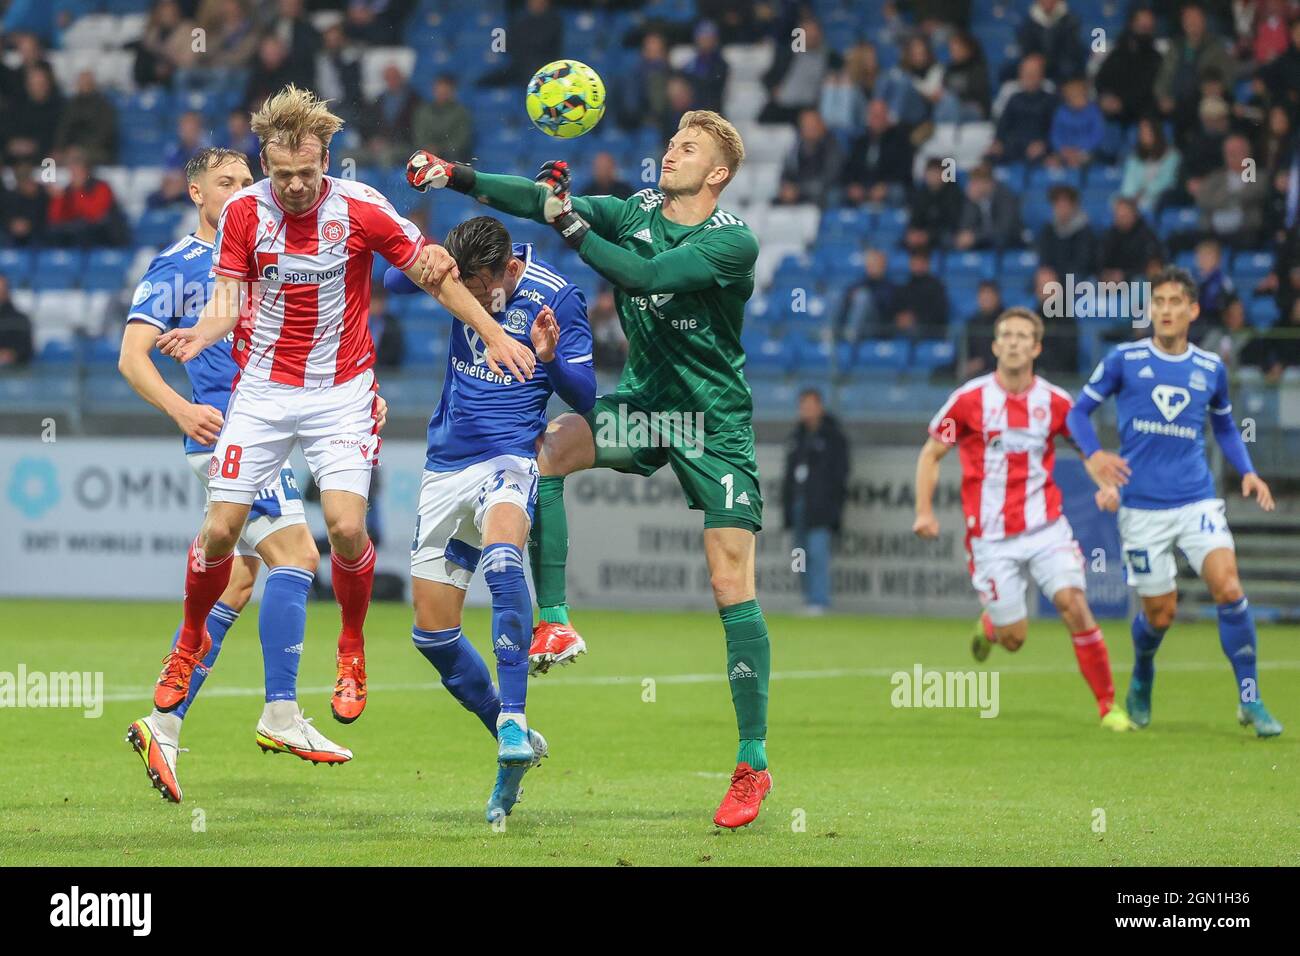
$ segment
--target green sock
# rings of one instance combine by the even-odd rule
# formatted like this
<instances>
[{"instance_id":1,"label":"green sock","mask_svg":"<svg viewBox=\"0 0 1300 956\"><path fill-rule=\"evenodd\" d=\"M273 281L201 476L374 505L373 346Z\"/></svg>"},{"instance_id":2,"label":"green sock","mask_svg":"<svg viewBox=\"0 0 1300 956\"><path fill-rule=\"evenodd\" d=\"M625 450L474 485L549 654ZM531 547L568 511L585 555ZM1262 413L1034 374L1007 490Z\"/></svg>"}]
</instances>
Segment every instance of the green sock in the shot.
<instances>
[{"instance_id":1,"label":"green sock","mask_svg":"<svg viewBox=\"0 0 1300 956\"><path fill-rule=\"evenodd\" d=\"M766 624L757 600L751 600L721 609L719 613L724 627L727 647L727 670L740 738L737 761L749 763L755 770L767 770L765 743L767 728L767 709L770 668L770 645Z\"/></svg>"},{"instance_id":2,"label":"green sock","mask_svg":"<svg viewBox=\"0 0 1300 956\"><path fill-rule=\"evenodd\" d=\"M538 481L537 501L528 543L528 550L541 620L568 625L565 576L568 550L568 530L563 498L564 476L541 476Z\"/></svg>"}]
</instances>

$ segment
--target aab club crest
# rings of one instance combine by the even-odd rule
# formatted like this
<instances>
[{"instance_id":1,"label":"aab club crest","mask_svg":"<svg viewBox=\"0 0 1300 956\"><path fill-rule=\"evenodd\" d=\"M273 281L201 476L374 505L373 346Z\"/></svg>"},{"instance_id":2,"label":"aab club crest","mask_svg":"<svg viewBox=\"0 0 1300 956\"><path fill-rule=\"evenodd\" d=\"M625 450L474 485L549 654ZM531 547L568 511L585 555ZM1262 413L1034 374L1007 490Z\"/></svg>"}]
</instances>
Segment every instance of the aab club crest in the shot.
<instances>
[{"instance_id":1,"label":"aab club crest","mask_svg":"<svg viewBox=\"0 0 1300 956\"><path fill-rule=\"evenodd\" d=\"M331 243L339 242L344 236L344 226L337 220L329 220L321 228L321 234L322 238Z\"/></svg>"}]
</instances>

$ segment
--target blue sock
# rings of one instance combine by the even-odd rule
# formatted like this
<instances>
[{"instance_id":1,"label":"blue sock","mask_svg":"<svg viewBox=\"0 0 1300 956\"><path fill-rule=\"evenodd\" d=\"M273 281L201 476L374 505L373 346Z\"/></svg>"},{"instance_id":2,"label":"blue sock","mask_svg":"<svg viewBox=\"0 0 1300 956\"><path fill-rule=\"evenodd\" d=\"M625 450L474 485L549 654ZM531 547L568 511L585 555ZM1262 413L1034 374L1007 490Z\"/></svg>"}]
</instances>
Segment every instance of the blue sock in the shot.
<instances>
[{"instance_id":1,"label":"blue sock","mask_svg":"<svg viewBox=\"0 0 1300 956\"><path fill-rule=\"evenodd\" d=\"M501 709L501 702L484 659L463 634L460 627L431 631L413 628L412 637L414 645L438 671L444 686L462 706L476 715L495 738L497 717Z\"/></svg>"},{"instance_id":2,"label":"blue sock","mask_svg":"<svg viewBox=\"0 0 1300 956\"><path fill-rule=\"evenodd\" d=\"M523 557L520 548L508 543L498 543L484 549L480 564L492 596L492 639L496 658L502 713L524 714L526 699L532 608L523 569Z\"/></svg>"},{"instance_id":3,"label":"blue sock","mask_svg":"<svg viewBox=\"0 0 1300 956\"><path fill-rule=\"evenodd\" d=\"M1245 703L1259 701L1257 674L1257 638L1255 624L1247 599L1243 598L1236 602L1216 605L1221 646L1233 669L1236 678L1240 702Z\"/></svg>"},{"instance_id":4,"label":"blue sock","mask_svg":"<svg viewBox=\"0 0 1300 956\"><path fill-rule=\"evenodd\" d=\"M173 712L179 718L183 718L200 690L219 654L226 633L236 620L239 612L219 601L211 611L206 621L206 628L212 640L211 649L199 666L194 669L187 697ZM173 650L179 638L180 631L179 626L174 635L172 644Z\"/></svg>"},{"instance_id":5,"label":"blue sock","mask_svg":"<svg viewBox=\"0 0 1300 956\"><path fill-rule=\"evenodd\" d=\"M1144 612L1139 612L1132 622L1131 631L1135 657L1133 672L1133 678L1149 684L1154 678L1154 658L1166 631L1158 631L1151 626Z\"/></svg>"},{"instance_id":6,"label":"blue sock","mask_svg":"<svg viewBox=\"0 0 1300 956\"><path fill-rule=\"evenodd\" d=\"M291 566L271 568L268 575L259 611L259 630L263 654L266 701L295 700L297 675L302 654L305 631L307 598L314 574L304 569Z\"/></svg>"}]
</instances>

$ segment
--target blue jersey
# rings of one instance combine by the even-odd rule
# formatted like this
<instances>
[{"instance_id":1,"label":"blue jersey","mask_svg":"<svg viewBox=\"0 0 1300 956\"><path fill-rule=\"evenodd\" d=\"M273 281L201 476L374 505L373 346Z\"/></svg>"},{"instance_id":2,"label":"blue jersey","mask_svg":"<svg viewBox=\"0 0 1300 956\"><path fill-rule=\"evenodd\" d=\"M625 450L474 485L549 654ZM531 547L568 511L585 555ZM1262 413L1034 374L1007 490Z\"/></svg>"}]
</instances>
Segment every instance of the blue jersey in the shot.
<instances>
[{"instance_id":1,"label":"blue jersey","mask_svg":"<svg viewBox=\"0 0 1300 956\"><path fill-rule=\"evenodd\" d=\"M154 258L134 293L128 320L147 322L162 331L193 326L200 316L207 300L213 245L191 234L165 249ZM231 354L232 333L226 341L210 346L184 366L190 380L193 402L212 406L225 415L238 368ZM215 446L204 446L185 436L185 453L211 452Z\"/></svg>"},{"instance_id":2,"label":"blue jersey","mask_svg":"<svg viewBox=\"0 0 1300 956\"><path fill-rule=\"evenodd\" d=\"M546 428L546 407L554 388L540 362L531 380L519 381L492 373L486 362L482 340L469 326L453 316L447 370L440 401L429 423L426 468L433 471L451 471L504 454L535 457L537 440ZM552 307L560 332L555 361L592 367L592 339L583 292L533 256L531 244L514 243L512 252L526 264L511 298L494 317L513 338L532 348L529 333L534 319L544 304Z\"/></svg>"},{"instance_id":3,"label":"blue jersey","mask_svg":"<svg viewBox=\"0 0 1300 956\"><path fill-rule=\"evenodd\" d=\"M1180 356L1163 353L1148 339L1116 346L1101 362L1082 391L1097 402L1115 395L1121 454L1132 468L1128 483L1121 488L1121 501L1125 506L1142 509L1168 509L1216 497L1215 482L1207 461L1205 442L1207 415L1230 416L1231 410L1227 369L1217 355L1190 344Z\"/></svg>"}]
</instances>

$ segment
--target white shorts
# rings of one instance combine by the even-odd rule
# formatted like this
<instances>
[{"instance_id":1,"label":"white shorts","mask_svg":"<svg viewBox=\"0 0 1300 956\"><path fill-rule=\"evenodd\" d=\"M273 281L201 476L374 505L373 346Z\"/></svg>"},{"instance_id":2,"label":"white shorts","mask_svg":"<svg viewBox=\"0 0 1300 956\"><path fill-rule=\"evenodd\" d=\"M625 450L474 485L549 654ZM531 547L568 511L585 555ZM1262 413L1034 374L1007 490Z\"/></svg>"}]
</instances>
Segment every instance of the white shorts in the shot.
<instances>
[{"instance_id":1,"label":"white shorts","mask_svg":"<svg viewBox=\"0 0 1300 956\"><path fill-rule=\"evenodd\" d=\"M971 579L983 606L995 626L1005 626L1026 618L1028 611L1026 601L1026 570L1041 591L1050 599L1063 588L1087 589L1083 556L1067 519L1062 515L1054 522L1034 531L995 541L973 538L970 543Z\"/></svg>"},{"instance_id":2,"label":"white shorts","mask_svg":"<svg viewBox=\"0 0 1300 956\"><path fill-rule=\"evenodd\" d=\"M1212 551L1221 548L1235 550L1234 540L1226 520L1226 505L1223 499L1217 497L1169 509L1143 509L1120 507L1119 524L1128 582L1142 596L1153 597L1175 591L1177 570L1173 547L1179 548L1199 577L1206 556Z\"/></svg>"},{"instance_id":3,"label":"white shorts","mask_svg":"<svg viewBox=\"0 0 1300 956\"><path fill-rule=\"evenodd\" d=\"M417 517L412 545L411 574L415 577L468 589L482 550L482 527L486 514L493 506L503 502L513 503L525 512L531 522L537 495L538 469L534 458L511 455L503 455L468 466L464 470L443 472L425 471L421 483Z\"/></svg>"},{"instance_id":4,"label":"white shorts","mask_svg":"<svg viewBox=\"0 0 1300 956\"><path fill-rule=\"evenodd\" d=\"M281 472L277 480L257 492L234 553L239 557L257 556L257 548L264 539L283 528L306 523L304 506L292 469L285 467ZM207 491L208 485L208 473L212 454L199 452L188 454L186 459Z\"/></svg>"},{"instance_id":5,"label":"white shorts","mask_svg":"<svg viewBox=\"0 0 1300 956\"><path fill-rule=\"evenodd\" d=\"M251 504L258 491L276 480L296 444L301 447L318 489L349 491L368 498L373 467L377 465L381 441L377 432L376 386L373 372L369 370L340 385L318 388L302 388L263 380L243 379L238 382L230 400L225 422L209 467L210 500Z\"/></svg>"}]
</instances>

